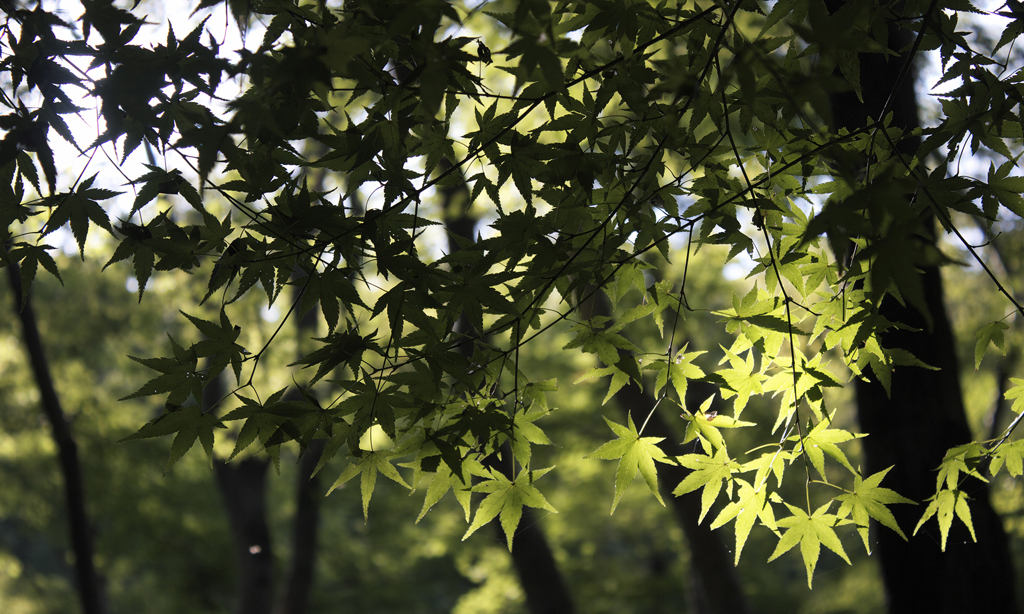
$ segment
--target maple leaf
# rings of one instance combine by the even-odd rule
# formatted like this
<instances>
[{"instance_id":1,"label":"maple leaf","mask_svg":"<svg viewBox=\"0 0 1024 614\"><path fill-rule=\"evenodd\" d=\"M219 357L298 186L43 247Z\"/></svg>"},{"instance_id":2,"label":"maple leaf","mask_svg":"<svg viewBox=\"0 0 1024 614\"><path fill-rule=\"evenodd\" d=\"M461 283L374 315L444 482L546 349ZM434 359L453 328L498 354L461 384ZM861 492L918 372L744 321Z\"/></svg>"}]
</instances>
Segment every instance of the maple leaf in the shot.
<instances>
[{"instance_id":1,"label":"maple leaf","mask_svg":"<svg viewBox=\"0 0 1024 614\"><path fill-rule=\"evenodd\" d=\"M194 405L179 407L167 411L145 425L135 433L119 441L125 441L157 437L175 433L164 472L165 476L169 473L174 464L199 440L211 465L213 460L214 428L226 428L222 422L213 416L202 412L200 406Z\"/></svg>"},{"instance_id":2,"label":"maple leaf","mask_svg":"<svg viewBox=\"0 0 1024 614\"><path fill-rule=\"evenodd\" d=\"M554 467L537 470L522 469L515 480L510 480L497 470L490 470L490 479L474 486L472 491L489 493L480 504L475 514L473 522L462 539L466 539L478 529L500 515L500 521L507 540L508 548L512 550L514 533L522 514L523 505L558 513L532 483Z\"/></svg>"},{"instance_id":3,"label":"maple leaf","mask_svg":"<svg viewBox=\"0 0 1024 614\"><path fill-rule=\"evenodd\" d=\"M741 553L754 522L758 519L773 532L778 533L778 528L771 505L767 501L767 489L762 487L755 489L752 485L741 479L734 480L738 486L737 500L727 504L710 526L712 530L716 529L735 519L735 528L736 546L734 558L734 564L738 565Z\"/></svg>"},{"instance_id":4,"label":"maple leaf","mask_svg":"<svg viewBox=\"0 0 1024 614\"><path fill-rule=\"evenodd\" d=\"M702 498L702 508L698 523L702 522L706 514L716 499L721 490L723 483L729 483L731 488L732 474L740 469L740 464L730 458L724 446L718 450L713 457L701 454L693 454L677 457L677 461L683 466L693 470L673 491L673 495L680 496L703 487Z\"/></svg>"},{"instance_id":5,"label":"maple leaf","mask_svg":"<svg viewBox=\"0 0 1024 614\"><path fill-rule=\"evenodd\" d=\"M827 454L839 462L853 474L858 474L849 462L846 456L836 444L862 437L864 435L855 435L845 430L827 428L831 423L831 419L820 422L808 433L802 439L797 435L790 438L790 440L800 442L796 449L797 453L804 451L811 463L822 477L827 480L824 463L824 454Z\"/></svg>"},{"instance_id":6,"label":"maple leaf","mask_svg":"<svg viewBox=\"0 0 1024 614\"><path fill-rule=\"evenodd\" d=\"M947 489L956 490L959 485L961 472L985 482L989 481L977 471L977 467L988 452L981 444L973 442L948 450L939 468L936 486L937 491L943 487L945 481Z\"/></svg>"},{"instance_id":7,"label":"maple leaf","mask_svg":"<svg viewBox=\"0 0 1024 614\"><path fill-rule=\"evenodd\" d=\"M632 483L639 471L659 502L664 506L658 487L655 462L670 463L669 459L657 445L665 438L657 437L640 437L630 415L627 426L622 426L605 418L606 423L618 435L618 439L605 443L595 451L584 457L606 460L619 459L615 482L615 490L611 513L615 510L625 489Z\"/></svg>"},{"instance_id":8,"label":"maple leaf","mask_svg":"<svg viewBox=\"0 0 1024 614\"><path fill-rule=\"evenodd\" d=\"M837 516L827 513L832 501L821 506L810 515L795 506L785 504L794 515L778 520L778 526L788 528L781 538L774 552L768 560L772 561L799 544L807 573L808 587L812 587L813 574L822 544L840 556L846 563L851 564L836 533L832 528L836 524Z\"/></svg>"},{"instance_id":9,"label":"maple leaf","mask_svg":"<svg viewBox=\"0 0 1024 614\"><path fill-rule=\"evenodd\" d=\"M715 374L721 376L729 387L722 390L723 398L736 397L734 404L734 416L739 418L751 395L759 395L764 393L762 384L766 378L763 371L754 371L754 360L752 348L748 349L747 356L745 360L738 355L723 347L725 355L720 364L729 361L731 368L719 370Z\"/></svg>"},{"instance_id":10,"label":"maple leaf","mask_svg":"<svg viewBox=\"0 0 1024 614\"><path fill-rule=\"evenodd\" d=\"M205 381L197 371L198 355L192 348L186 350L168 335L175 357L149 358L128 357L133 360L163 374L148 381L136 392L118 400L125 400L163 393L169 393L166 403L175 406L185 406L189 398L201 399Z\"/></svg>"},{"instance_id":11,"label":"maple leaf","mask_svg":"<svg viewBox=\"0 0 1024 614\"><path fill-rule=\"evenodd\" d=\"M96 175L85 180L72 192L52 197L49 201L57 203L56 208L52 212L43 231L44 236L69 222L74 237L84 259L84 246L88 233L90 221L111 233L113 233L106 211L96 201L109 199L121 193L109 190L92 188Z\"/></svg>"},{"instance_id":12,"label":"maple leaf","mask_svg":"<svg viewBox=\"0 0 1024 614\"><path fill-rule=\"evenodd\" d=\"M1013 401L1011 408L1013 411L1019 414L1024 412L1024 379L1011 377L1010 380L1013 385L1004 394L1004 398Z\"/></svg>"},{"instance_id":13,"label":"maple leaf","mask_svg":"<svg viewBox=\"0 0 1024 614\"><path fill-rule=\"evenodd\" d=\"M1004 332L1010 327L1005 323L1000 321L996 321L985 326L976 333L977 340L974 353L975 359L975 370L979 369L985 353L990 343L996 346L1005 356L1004 337Z\"/></svg>"},{"instance_id":14,"label":"maple leaf","mask_svg":"<svg viewBox=\"0 0 1024 614\"><path fill-rule=\"evenodd\" d=\"M903 503L915 504L915 502L900 495L891 489L880 487L879 485L892 466L865 479L858 475L855 478L853 492L835 498L842 503L836 515L841 518L851 515L852 521L857 527L868 555L870 552L869 531L868 520L872 518L894 531L906 541L906 536L900 528L893 515L886 506L890 504Z\"/></svg>"},{"instance_id":15,"label":"maple leaf","mask_svg":"<svg viewBox=\"0 0 1024 614\"><path fill-rule=\"evenodd\" d=\"M327 494L340 487L357 475L361 474L361 491L364 517L364 521L368 520L368 508L375 486L377 474L382 473L391 480L407 488L411 488L401 476L388 459L395 455L395 450L369 452L345 468L330 488Z\"/></svg>"},{"instance_id":16,"label":"maple leaf","mask_svg":"<svg viewBox=\"0 0 1024 614\"><path fill-rule=\"evenodd\" d=\"M514 457L521 465L528 466L532 455L532 444L543 445L551 445L552 443L545 433L533 422L549 413L541 409L525 412L518 412L514 418L509 438Z\"/></svg>"},{"instance_id":17,"label":"maple leaf","mask_svg":"<svg viewBox=\"0 0 1024 614\"><path fill-rule=\"evenodd\" d=\"M453 490L455 497L463 508L467 523L470 518L470 500L471 490L467 487L458 488L458 484L469 484L469 476L465 466L461 477L453 473L446 463L440 463L428 487L424 502L416 521L417 524L427 513L449 490Z\"/></svg>"},{"instance_id":18,"label":"maple leaf","mask_svg":"<svg viewBox=\"0 0 1024 614\"><path fill-rule=\"evenodd\" d=\"M770 472L775 475L777 482L777 486L781 488L781 483L783 479L785 468L787 462L797 458L797 454L792 451L787 451L781 448L773 452L768 452L762 453L761 458L746 462L740 472L746 472L753 469L757 469L755 476L754 483L758 490L765 486Z\"/></svg>"},{"instance_id":19,"label":"maple leaf","mask_svg":"<svg viewBox=\"0 0 1024 614\"><path fill-rule=\"evenodd\" d=\"M941 536L941 550L945 551L949 531L951 527L954 514L967 526L974 541L978 542L973 527L970 509L968 504L969 498L964 491L959 490L943 489L928 500L932 501L926 509L914 530L915 536L927 520L936 514Z\"/></svg>"},{"instance_id":20,"label":"maple leaf","mask_svg":"<svg viewBox=\"0 0 1024 614\"><path fill-rule=\"evenodd\" d=\"M1024 440L1017 440L1017 441L1005 443L991 452L991 461L989 469L994 477L1004 464L1012 477L1020 476L1024 471L1024 456L1021 455L1024 450Z\"/></svg>"},{"instance_id":21,"label":"maple leaf","mask_svg":"<svg viewBox=\"0 0 1024 614\"><path fill-rule=\"evenodd\" d=\"M668 361L667 368L661 368L656 378L655 391L656 396L670 379L677 394L680 404L685 404L685 397L689 379L698 379L705 376L703 370L693 362L694 359L707 352L701 351L685 353L686 347L685 345L677 354L673 360ZM665 365L660 363L659 368Z\"/></svg>"},{"instance_id":22,"label":"maple leaf","mask_svg":"<svg viewBox=\"0 0 1024 614\"><path fill-rule=\"evenodd\" d=\"M725 447L724 439L718 428L735 428L754 425L754 423L741 421L709 411L714 399L714 394L701 405L700 411L693 414L685 413L680 416L688 422L682 443L685 444L698 438L707 454L712 454L712 448L720 449Z\"/></svg>"}]
</instances>

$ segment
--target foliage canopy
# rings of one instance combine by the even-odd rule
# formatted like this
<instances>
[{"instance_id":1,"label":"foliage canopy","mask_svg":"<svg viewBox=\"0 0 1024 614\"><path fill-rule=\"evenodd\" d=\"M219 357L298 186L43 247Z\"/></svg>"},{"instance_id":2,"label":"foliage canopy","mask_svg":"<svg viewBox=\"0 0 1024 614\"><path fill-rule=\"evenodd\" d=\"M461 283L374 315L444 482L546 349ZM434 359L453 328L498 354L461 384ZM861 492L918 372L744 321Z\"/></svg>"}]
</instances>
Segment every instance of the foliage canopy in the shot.
<instances>
[{"instance_id":1,"label":"foliage canopy","mask_svg":"<svg viewBox=\"0 0 1024 614\"><path fill-rule=\"evenodd\" d=\"M673 493L702 491L703 519L723 492L731 499L710 522L735 525L737 559L756 522L780 536L773 559L799 544L810 582L821 544L847 558L834 528L851 524L865 537L869 517L903 536L887 506L910 501L881 485L886 472L862 476L842 448L858 436L835 426L825 390L869 374L887 386L896 367L927 367L925 358L879 343L884 331L901 325L878 314L885 295L928 314L919 268L947 262L922 222L932 215L982 263L953 222L966 214L989 226L1024 213L1024 178L1012 175L1021 151L1021 76L1004 59L1024 20L1009 19L999 41L987 47L956 30L960 13L980 12L965 0L849 1L831 15L822 0L690 2L506 0L471 6L443 1L228 2L248 44L234 49L202 22L181 39L169 26L162 43L139 43L146 16L104 0L87 0L77 22L43 9L9 8L3 28L0 212L4 265L19 264L26 291L41 267L60 278L49 237L67 227L82 255L97 230L116 238L107 265L130 260L142 299L154 271L197 272L208 281L204 299L220 312L210 319L182 313L198 331L194 343L171 339L168 356L134 358L158 374L125 398L159 395L166 410L133 437L174 436L168 468L198 441L211 457L218 429L231 428L235 456L255 445L275 458L282 444L327 438L321 465L339 454L350 460L334 486L359 476L365 514L379 474L407 487L432 474L423 513L451 489L465 508L470 534L497 516L511 543L523 505L553 510L534 482L550 469L532 466L532 446L552 443L542 429L554 383L519 369L519 349L565 320L573 338L562 350L592 353L602 364L583 377L610 380L606 401L629 382L652 389L660 404L678 406L693 453L670 458L638 424L607 422L616 436L590 457L617 461L612 510L638 472L660 501L655 463L680 464L693 470ZM915 33L908 57L938 49L944 76L958 87L941 96L942 115L934 126L906 135L885 114L854 130L832 128L829 92L862 89L856 53L889 53L889 25L898 23ZM718 354L689 350L676 331L679 320L706 307L680 285L659 278L657 263L681 248L685 272L692 252L719 244L755 281L716 315L734 342ZM301 397L258 388L260 364L277 333L260 348L243 348L236 301L257 286L293 319L316 309L325 319L317 347L292 365ZM937 516L944 542L954 517L972 528L961 480L991 459L990 470L1022 474L1020 446L1006 441L1012 427L999 439L949 450L920 523ZM202 390L230 366L239 407L220 416L201 409ZM89 171L100 152L122 165L148 153L145 171L127 180L128 195L99 185L118 181L115 170ZM716 384L733 411L692 410L683 401L690 381ZM777 420L761 425L739 419L752 396L778 399ZM759 427L764 445L749 453L730 450L725 429ZM987 178L962 175L953 163L965 149L992 158ZM93 143L78 143L65 117L95 113L100 131ZM976 366L991 345L1003 350L1005 323L999 320L978 331ZM805 501L784 501L778 487L793 470L806 479ZM660 347L640 347L629 332L649 318L663 336ZM469 216L487 223L476 237L458 234L451 224ZM508 442L510 477L484 462ZM395 445L367 450L359 442L377 428ZM61 186L57 165L76 164L77 180ZM1007 394L1023 410L1024 380L1016 380ZM1008 297L1008 315L1022 310L993 274L994 288ZM202 17L221 2L203 0L193 13ZM74 163L60 159L69 146L83 153ZM607 298L611 312L580 308ZM910 136L922 140L918 151L900 149Z\"/></svg>"}]
</instances>

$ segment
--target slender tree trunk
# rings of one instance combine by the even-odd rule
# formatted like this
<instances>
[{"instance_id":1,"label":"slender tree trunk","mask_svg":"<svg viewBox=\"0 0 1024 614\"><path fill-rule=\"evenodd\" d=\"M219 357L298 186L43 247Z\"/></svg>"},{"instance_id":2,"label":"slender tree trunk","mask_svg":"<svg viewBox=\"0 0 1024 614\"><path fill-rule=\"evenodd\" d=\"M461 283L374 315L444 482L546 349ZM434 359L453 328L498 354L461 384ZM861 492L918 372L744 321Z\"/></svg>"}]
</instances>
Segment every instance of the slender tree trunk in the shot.
<instances>
[{"instance_id":1,"label":"slender tree trunk","mask_svg":"<svg viewBox=\"0 0 1024 614\"><path fill-rule=\"evenodd\" d=\"M292 520L291 553L289 565L277 603L272 610L274 572L265 499L268 462L264 459L252 458L229 464L218 460L214 463L218 485L223 496L235 538L238 567L238 614L260 614L272 611L276 614L303 614L307 609L314 578L322 494L319 481L313 474L324 448L324 440L314 439L303 452L299 460L296 481L296 511ZM223 379L219 378L204 389L204 409L210 412L224 393ZM300 335L313 335L317 319L312 311L300 319L297 328ZM292 389L288 394L295 401L300 395Z\"/></svg>"},{"instance_id":2,"label":"slender tree trunk","mask_svg":"<svg viewBox=\"0 0 1024 614\"><path fill-rule=\"evenodd\" d=\"M521 518L514 535L511 556L531 614L572 614L574 607L570 593L533 509L524 506ZM445 226L450 235L474 241L476 234L477 219L470 214L469 192L464 182L441 189ZM478 334L482 331L472 331L467 318L463 314L455 325L456 332L468 335ZM493 455L485 461L492 467L499 469L509 480L514 478L508 463L498 463ZM472 356L472 344L466 342L459 348L467 357ZM449 240L449 249L452 253L460 248L454 238ZM503 458L511 458L511 449L505 444L502 454ZM452 165L446 158L441 161L442 172ZM505 537L499 524L495 523L495 530L499 532L501 540Z\"/></svg>"},{"instance_id":3,"label":"slender tree trunk","mask_svg":"<svg viewBox=\"0 0 1024 614\"><path fill-rule=\"evenodd\" d=\"M546 537L540 527L538 515L534 509L524 506L520 520L513 537L514 546L511 553L513 564L526 597L528 610L532 614L571 614L575 611L570 592L558 567ZM495 454L484 460L488 467L499 470L506 478L514 479L508 459L513 458L511 449L507 442L500 448L503 461L499 462ZM494 529L503 543L506 537L499 523L494 523Z\"/></svg>"},{"instance_id":4,"label":"slender tree trunk","mask_svg":"<svg viewBox=\"0 0 1024 614\"><path fill-rule=\"evenodd\" d=\"M657 464L659 486L664 497L671 502L672 509L687 539L692 554L688 580L689 592L689 611L695 614L744 614L751 611L733 564L733 558L718 534L709 529L710 521L699 525L701 505L699 493L695 492L677 497L671 492L692 471L682 466ZM632 382L615 393L614 400L622 410L631 415L635 424L646 424L644 436L665 438L660 447L669 456L679 456L687 453L678 442L680 438L655 408L656 401ZM590 300L590 309L594 315L611 316L611 306L606 296L598 291ZM704 393L704 399L713 392L709 386L694 381L690 386L690 395Z\"/></svg>"},{"instance_id":5,"label":"slender tree trunk","mask_svg":"<svg viewBox=\"0 0 1024 614\"><path fill-rule=\"evenodd\" d=\"M858 414L862 430L869 435L863 441L867 474L894 467L883 484L918 502L928 498L935 492L936 469L948 448L973 440L964 412L953 333L944 307L941 274L936 267L922 270L925 298L930 309L931 325L920 313L888 297L879 309L882 317L917 328L922 332L892 329L883 336L883 346L901 348L939 368L937 372L914 367L899 367L893 373L891 395L875 380L857 382ZM1016 612L1012 563L1001 520L991 507L985 485L974 480L964 486L970 492L973 523L979 541L976 545L960 522L955 520L945 553L941 553L934 519L906 543L895 532L882 528L875 532L890 613ZM860 54L860 70L864 100L863 104L851 93L833 95L833 118L836 126L851 128L865 125L868 117L878 117L891 94L894 100L888 107L894 114L893 125L909 130L919 126L913 72L900 83L898 78L908 58L904 55L887 60L880 54ZM915 527L923 508L899 505L891 507L901 527L908 532ZM908 31L890 26L889 45L893 50L905 50L914 38ZM922 236L934 235L934 219L929 215L922 219ZM917 150L916 138L903 143L909 153ZM836 10L840 3L830 0L830 9Z\"/></svg>"},{"instance_id":6,"label":"slender tree trunk","mask_svg":"<svg viewBox=\"0 0 1024 614\"><path fill-rule=\"evenodd\" d=\"M313 473L320 459L325 443L325 439L313 439L303 452L299 460L296 481L296 511L292 523L291 556L285 583L274 614L303 614L307 608L315 574L321 502L324 496L318 478ZM315 336L317 318L314 311L310 311L298 321L298 338Z\"/></svg>"},{"instance_id":7,"label":"slender tree trunk","mask_svg":"<svg viewBox=\"0 0 1024 614\"><path fill-rule=\"evenodd\" d=\"M104 611L99 578L94 565L94 552L92 535L85 504L85 489L75 441L56 392L29 296L23 300L20 270L17 264L8 265L8 276L14 301L14 310L21 321L26 347L35 381L40 392L42 409L51 426L53 438L57 446L60 466L64 480L66 504L77 588L83 614L100 614Z\"/></svg>"},{"instance_id":8,"label":"slender tree trunk","mask_svg":"<svg viewBox=\"0 0 1024 614\"><path fill-rule=\"evenodd\" d=\"M693 614L743 614L751 612L733 563L733 557L720 538L721 533L712 532L708 518L703 524L698 524L701 508L700 496L696 492L677 497L671 494L675 487L692 471L682 466L658 464L659 487L663 495L671 504L672 510L684 532L691 552L691 561L688 580L688 610ZM660 445L668 456L678 456L688 453L678 442L680 438L657 410L652 412L655 401L632 383L615 394L615 401L632 416L634 423L641 424L650 416L643 436L666 438ZM691 388L699 388L698 383L690 383Z\"/></svg>"},{"instance_id":9,"label":"slender tree trunk","mask_svg":"<svg viewBox=\"0 0 1024 614\"><path fill-rule=\"evenodd\" d=\"M320 521L320 507L323 495L318 478L312 474L320 459L325 440L317 439L312 441L300 458L296 486L296 511L292 521L292 550L288 573L276 614L303 614L307 608L315 574L315 566L318 547L318 532Z\"/></svg>"},{"instance_id":10,"label":"slender tree trunk","mask_svg":"<svg viewBox=\"0 0 1024 614\"><path fill-rule=\"evenodd\" d=\"M268 460L253 457L229 463L216 458L213 463L217 485L223 499L234 541L237 580L235 614L269 614L272 606L274 570L269 528L267 521L265 495ZM225 387L222 376L213 380L203 391L203 409L207 412L215 411L217 404L224 395Z\"/></svg>"},{"instance_id":11,"label":"slender tree trunk","mask_svg":"<svg viewBox=\"0 0 1024 614\"><path fill-rule=\"evenodd\" d=\"M215 459L214 466L217 483L223 498L235 544L237 571L237 598L235 610L236 614L270 614L272 605L274 572L269 529L266 518L266 476L269 462L265 459L253 457L230 463Z\"/></svg>"}]
</instances>

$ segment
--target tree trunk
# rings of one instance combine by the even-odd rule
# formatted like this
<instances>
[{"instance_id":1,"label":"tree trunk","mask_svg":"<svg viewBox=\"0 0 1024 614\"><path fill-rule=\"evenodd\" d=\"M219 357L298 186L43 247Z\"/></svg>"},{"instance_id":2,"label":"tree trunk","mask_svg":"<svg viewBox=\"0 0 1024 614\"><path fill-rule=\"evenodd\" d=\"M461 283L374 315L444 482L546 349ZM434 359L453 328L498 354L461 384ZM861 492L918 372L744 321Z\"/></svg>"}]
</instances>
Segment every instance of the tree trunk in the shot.
<instances>
[{"instance_id":1,"label":"tree trunk","mask_svg":"<svg viewBox=\"0 0 1024 614\"><path fill-rule=\"evenodd\" d=\"M672 509L685 535L691 551L691 562L688 581L689 591L689 611L695 614L744 614L751 611L733 564L733 558L718 534L709 529L710 521L703 525L699 524L701 505L699 492L693 492L677 497L671 492L692 470L677 465L657 464L658 480L663 496L671 502ZM662 415L655 410L655 400L631 381L614 395L614 400L624 412L630 414L636 426L647 423L643 435L664 438L660 448L669 456L680 456L687 453L679 443L680 439ZM602 292L596 292L588 300L591 315L610 316L612 311L608 298ZM709 385L694 381L687 396L702 395L706 398L714 392Z\"/></svg>"},{"instance_id":2,"label":"tree trunk","mask_svg":"<svg viewBox=\"0 0 1024 614\"><path fill-rule=\"evenodd\" d=\"M573 601L533 509L524 506L513 540L512 559L531 614L571 614L574 610ZM451 235L475 241L477 220L470 212L469 190L462 180L457 185L440 188L446 230ZM456 332L469 336L477 335L482 331L472 331L467 317L461 315L455 326ZM515 479L507 463L498 463L492 455L484 461L490 466L499 469L508 479ZM463 343L459 349L467 358L473 355L472 343ZM442 171L447 171L452 164L444 157L440 165ZM507 444L503 447L502 458L511 458L511 450ZM454 239L448 241L450 253L460 248ZM494 524L501 540L505 537L499 524ZM461 169L455 171L461 179Z\"/></svg>"},{"instance_id":3,"label":"tree trunk","mask_svg":"<svg viewBox=\"0 0 1024 614\"><path fill-rule=\"evenodd\" d=\"M75 442L55 389L29 296L23 300L20 270L16 262L8 265L8 276L14 300L14 309L20 319L33 374L40 393L42 409L51 426L53 438L57 446L60 466L64 480L66 505L68 514L69 530L74 563L76 585L83 614L100 614L104 611L99 578L94 565L94 555L91 529L86 510L83 479Z\"/></svg>"},{"instance_id":4,"label":"tree trunk","mask_svg":"<svg viewBox=\"0 0 1024 614\"><path fill-rule=\"evenodd\" d=\"M235 610L236 614L270 614L273 594L273 556L271 548L269 528L266 519L265 491L268 463L267 459L255 457L229 463L219 460L214 460L214 468L218 485L224 501L235 543L237 570L237 600Z\"/></svg>"},{"instance_id":5,"label":"tree trunk","mask_svg":"<svg viewBox=\"0 0 1024 614\"><path fill-rule=\"evenodd\" d=\"M315 574L315 565L317 553L320 507L323 496L318 478L312 474L320 459L326 439L314 439L300 458L296 486L296 510L292 523L292 548L289 568L281 598L276 609L276 614L301 614L306 611Z\"/></svg>"},{"instance_id":6,"label":"tree trunk","mask_svg":"<svg viewBox=\"0 0 1024 614\"><path fill-rule=\"evenodd\" d=\"M253 457L228 463L220 459L214 459L213 466L218 488L223 499L235 545L237 583L235 614L270 614L273 592L273 558L266 512L265 496L268 461L264 458ZM221 375L208 384L203 392L203 412L215 412L217 404L224 395L225 386Z\"/></svg>"},{"instance_id":7,"label":"tree trunk","mask_svg":"<svg viewBox=\"0 0 1024 614\"><path fill-rule=\"evenodd\" d=\"M313 473L321 457L326 440L314 438L303 452L299 460L296 481L296 511L292 523L291 557L285 583L274 614L302 614L306 611L315 575L315 565L317 553L320 508L324 495L320 487L320 481ZM317 317L314 309L303 316L298 323L298 337L315 337ZM300 395L294 389L287 394Z\"/></svg>"},{"instance_id":8,"label":"tree trunk","mask_svg":"<svg viewBox=\"0 0 1024 614\"><path fill-rule=\"evenodd\" d=\"M881 303L881 316L920 329L916 332L892 329L883 336L882 346L904 349L940 370L900 367L893 372L890 397L875 379L857 381L858 412L861 429L869 435L862 441L868 475L894 466L883 485L919 502L935 493L936 469L948 448L973 440L964 412L953 333L945 310L940 272L933 266L922 271L925 299L930 309L931 323L915 309L904 307L890 297ZM971 512L979 543L972 543L968 531L956 520L945 553L941 552L936 522L932 519L917 536L905 542L893 531L875 527L889 609L893 613L1016 612L1012 563L1001 521L990 505L986 486L975 480L963 487L971 494ZM904 54L886 61L881 54L860 54L863 104L850 92L833 95L832 103L835 126L853 128L865 125L868 117L877 118L892 94L893 125L909 130L919 125L913 71L900 84L899 75L908 58ZM897 504L891 510L906 533L915 527L923 508ZM911 33L891 25L888 44L895 50L905 50L914 41ZM922 218L922 236L934 235L934 218L930 215ZM920 141L909 139L902 144L907 152L915 152ZM830 0L830 7L834 12L840 4Z\"/></svg>"},{"instance_id":9,"label":"tree trunk","mask_svg":"<svg viewBox=\"0 0 1024 614\"><path fill-rule=\"evenodd\" d=\"M663 497L670 501L673 512L682 528L691 551L691 561L688 580L689 594L689 611L694 614L743 614L751 611L733 564L733 557L720 538L721 533L710 531L710 519L699 525L701 506L699 491L676 497L671 492L692 471L682 466L657 464L659 485ZM679 443L680 438L657 410L651 413L655 400L631 383L618 391L614 398L623 410L631 415L635 424L642 425L650 414L643 436L665 438L660 447L669 456L680 456L687 453ZM691 382L690 387L693 393L702 386L697 382Z\"/></svg>"},{"instance_id":10,"label":"tree trunk","mask_svg":"<svg viewBox=\"0 0 1024 614\"><path fill-rule=\"evenodd\" d=\"M575 611L571 595L558 567L550 547L540 526L535 509L523 506L521 518L514 533L512 555L513 564L526 598L528 609L531 614L571 614ZM514 479L508 459L513 458L511 449L507 442L501 446L501 463L497 459L497 455L492 455L485 460L486 465L501 472L506 478ZM500 541L504 542L506 537L499 523L494 522L494 529Z\"/></svg>"}]
</instances>

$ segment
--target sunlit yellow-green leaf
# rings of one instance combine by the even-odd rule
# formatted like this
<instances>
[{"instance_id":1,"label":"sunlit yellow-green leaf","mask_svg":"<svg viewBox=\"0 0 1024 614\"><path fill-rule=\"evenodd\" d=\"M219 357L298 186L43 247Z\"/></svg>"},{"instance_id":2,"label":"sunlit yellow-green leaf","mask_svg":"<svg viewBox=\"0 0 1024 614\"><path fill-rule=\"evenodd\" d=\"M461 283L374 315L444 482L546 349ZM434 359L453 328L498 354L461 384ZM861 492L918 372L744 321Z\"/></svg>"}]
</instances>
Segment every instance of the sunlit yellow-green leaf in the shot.
<instances>
[{"instance_id":1,"label":"sunlit yellow-green leaf","mask_svg":"<svg viewBox=\"0 0 1024 614\"><path fill-rule=\"evenodd\" d=\"M973 526L969 505L969 497L965 492L958 490L943 489L933 497L914 530L914 536L931 516L937 516L941 538L941 548L944 552L951 527L954 515L960 519L969 530L973 540L977 541Z\"/></svg>"},{"instance_id":2,"label":"sunlit yellow-green leaf","mask_svg":"<svg viewBox=\"0 0 1024 614\"><path fill-rule=\"evenodd\" d=\"M826 513L832 502L823 505L809 515L803 510L788 504L787 506L794 515L777 520L777 525L788 529L780 539L776 549L768 560L772 561L799 544L807 575L808 588L812 586L813 575L822 544L837 554L849 564L851 564L833 528L837 520L836 516Z\"/></svg>"},{"instance_id":3,"label":"sunlit yellow-green leaf","mask_svg":"<svg viewBox=\"0 0 1024 614\"><path fill-rule=\"evenodd\" d=\"M673 490L673 495L680 496L703 487L702 498L702 508L698 523L702 522L721 490L723 483L729 483L733 473L740 469L740 465L728 456L727 450L723 447L717 450L713 457L699 454L693 454L677 457L677 462L693 471Z\"/></svg>"},{"instance_id":4,"label":"sunlit yellow-green leaf","mask_svg":"<svg viewBox=\"0 0 1024 614\"><path fill-rule=\"evenodd\" d=\"M860 475L856 475L853 492L835 497L841 504L837 517L844 518L849 514L857 527L867 552L871 553L869 537L869 518L873 518L884 526L894 531L906 540L906 536L900 528L893 515L886 505L901 503L915 503L888 488L879 487L879 483L892 468L892 466L863 480Z\"/></svg>"},{"instance_id":5,"label":"sunlit yellow-green leaf","mask_svg":"<svg viewBox=\"0 0 1024 614\"><path fill-rule=\"evenodd\" d=\"M616 472L615 491L611 510L613 514L624 491L634 480L638 472L642 474L650 489L660 503L664 505L659 490L655 462L667 463L672 462L657 445L664 438L652 437L640 437L630 415L626 427L605 419L610 428L618 435L618 439L605 443L595 451L585 457L606 460L619 460Z\"/></svg>"}]
</instances>

